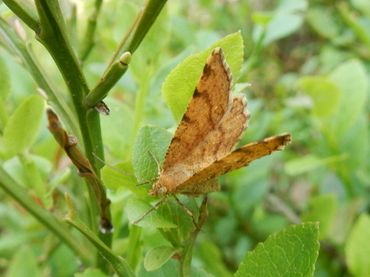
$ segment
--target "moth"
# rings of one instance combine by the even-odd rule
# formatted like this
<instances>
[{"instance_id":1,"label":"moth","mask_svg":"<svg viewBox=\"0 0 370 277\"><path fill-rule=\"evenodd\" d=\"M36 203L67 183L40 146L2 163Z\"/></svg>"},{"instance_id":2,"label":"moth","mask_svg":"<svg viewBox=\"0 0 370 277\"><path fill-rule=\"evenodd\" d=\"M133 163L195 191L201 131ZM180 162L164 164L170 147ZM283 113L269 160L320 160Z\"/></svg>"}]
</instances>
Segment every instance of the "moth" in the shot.
<instances>
[{"instance_id":1,"label":"moth","mask_svg":"<svg viewBox=\"0 0 370 277\"><path fill-rule=\"evenodd\" d=\"M171 141L164 159L163 165L158 178L150 190L150 195L161 196L181 194L195 196L219 190L219 186L216 177L245 166L257 159L270 154L277 150L282 150L291 140L291 135L286 133L266 138L260 141L247 144L233 151L247 125L250 115L246 107L247 103L244 95L231 96L232 76L221 48L215 48L207 60L192 97Z\"/></svg>"}]
</instances>

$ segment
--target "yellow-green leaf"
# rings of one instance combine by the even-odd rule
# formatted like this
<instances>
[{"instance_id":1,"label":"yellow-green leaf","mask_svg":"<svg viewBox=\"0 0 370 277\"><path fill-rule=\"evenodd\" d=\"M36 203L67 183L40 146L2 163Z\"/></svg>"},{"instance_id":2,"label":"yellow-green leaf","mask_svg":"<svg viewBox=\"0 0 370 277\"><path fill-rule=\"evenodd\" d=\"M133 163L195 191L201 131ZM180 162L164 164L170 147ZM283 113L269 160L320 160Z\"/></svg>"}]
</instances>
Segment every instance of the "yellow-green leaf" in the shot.
<instances>
[{"instance_id":1,"label":"yellow-green leaf","mask_svg":"<svg viewBox=\"0 0 370 277\"><path fill-rule=\"evenodd\" d=\"M239 72L243 59L243 40L239 31L227 36L215 43L204 51L203 52L191 55L173 69L166 79L162 87L162 94L173 115L178 122L185 111L185 110L190 98L193 93L207 59L207 58L215 47L221 47L224 52L226 60L231 69L232 74L236 77Z\"/></svg>"}]
</instances>

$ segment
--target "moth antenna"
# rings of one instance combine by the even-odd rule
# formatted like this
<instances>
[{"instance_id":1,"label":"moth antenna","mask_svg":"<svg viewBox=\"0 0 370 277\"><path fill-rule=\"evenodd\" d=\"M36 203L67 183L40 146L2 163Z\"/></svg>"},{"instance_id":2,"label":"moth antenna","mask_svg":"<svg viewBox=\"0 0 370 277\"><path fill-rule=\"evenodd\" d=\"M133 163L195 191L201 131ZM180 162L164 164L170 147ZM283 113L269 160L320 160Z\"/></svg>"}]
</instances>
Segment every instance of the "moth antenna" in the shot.
<instances>
[{"instance_id":1,"label":"moth antenna","mask_svg":"<svg viewBox=\"0 0 370 277\"><path fill-rule=\"evenodd\" d=\"M179 206L192 218L192 221L195 227L198 228L198 225L196 220L195 219L194 215L191 210L187 207L186 206L186 205L181 202L175 194L173 194L173 196Z\"/></svg>"},{"instance_id":2,"label":"moth antenna","mask_svg":"<svg viewBox=\"0 0 370 277\"><path fill-rule=\"evenodd\" d=\"M148 151L148 152L152 157L156 163L157 167L157 169L158 175L161 171L161 167L159 162L155 155L149 150Z\"/></svg>"},{"instance_id":3,"label":"moth antenna","mask_svg":"<svg viewBox=\"0 0 370 277\"><path fill-rule=\"evenodd\" d=\"M136 185L136 186L140 186L148 184L153 183L159 178L156 177L154 178L149 180L143 181L145 182L141 182L137 184Z\"/></svg>"},{"instance_id":4,"label":"moth antenna","mask_svg":"<svg viewBox=\"0 0 370 277\"><path fill-rule=\"evenodd\" d=\"M94 157L106 166L113 170L114 171L121 174L125 176L134 177L136 178L137 177L133 174L128 173L118 169L113 166L106 163L106 162L93 152L94 153L92 153Z\"/></svg>"},{"instance_id":5,"label":"moth antenna","mask_svg":"<svg viewBox=\"0 0 370 277\"><path fill-rule=\"evenodd\" d=\"M138 219L133 222L133 224L137 224L138 223L142 220L149 214L160 207L167 199L167 197L165 196L160 200L153 206L147 211Z\"/></svg>"}]
</instances>

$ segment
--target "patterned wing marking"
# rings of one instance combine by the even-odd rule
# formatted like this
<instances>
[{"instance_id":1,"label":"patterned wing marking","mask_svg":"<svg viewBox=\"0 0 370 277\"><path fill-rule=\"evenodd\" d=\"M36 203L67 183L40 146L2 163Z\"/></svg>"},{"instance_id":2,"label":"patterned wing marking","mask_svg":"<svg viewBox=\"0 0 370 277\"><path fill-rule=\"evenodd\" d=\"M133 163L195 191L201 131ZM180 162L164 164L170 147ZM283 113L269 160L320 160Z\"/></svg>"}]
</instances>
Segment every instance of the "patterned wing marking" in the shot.
<instances>
[{"instance_id":1,"label":"patterned wing marking","mask_svg":"<svg viewBox=\"0 0 370 277\"><path fill-rule=\"evenodd\" d=\"M216 177L224 174L230 171L235 170L248 165L251 162L257 159L270 154L275 151L283 149L291 140L291 134L282 134L282 135L270 137L258 142L248 144L234 151L228 155L200 171L195 174L185 182L176 187L176 192L178 193L187 192L192 190L197 191L197 186L201 186L205 182Z\"/></svg>"},{"instance_id":2,"label":"patterned wing marking","mask_svg":"<svg viewBox=\"0 0 370 277\"><path fill-rule=\"evenodd\" d=\"M209 57L205 66L201 77L194 92L193 96L171 142L166 154L163 166L163 172L177 163L185 159L192 150L196 146L204 139L209 132L215 128L227 110L229 103L230 91L232 79L230 71L224 59L223 53L221 48L216 48Z\"/></svg>"}]
</instances>

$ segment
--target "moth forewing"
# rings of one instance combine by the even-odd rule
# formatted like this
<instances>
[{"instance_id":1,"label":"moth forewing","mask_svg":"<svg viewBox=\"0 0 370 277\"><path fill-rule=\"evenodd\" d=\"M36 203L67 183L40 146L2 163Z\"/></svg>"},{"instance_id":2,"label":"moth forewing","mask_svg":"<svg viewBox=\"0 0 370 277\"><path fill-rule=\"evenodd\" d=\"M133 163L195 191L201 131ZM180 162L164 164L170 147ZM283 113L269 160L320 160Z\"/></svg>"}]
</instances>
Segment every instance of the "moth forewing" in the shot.
<instances>
[{"instance_id":1,"label":"moth forewing","mask_svg":"<svg viewBox=\"0 0 370 277\"><path fill-rule=\"evenodd\" d=\"M200 171L195 174L185 182L181 184L177 188L179 192L188 190L188 187L196 186L196 184L207 182L208 180L213 179L226 173L240 168L246 166L255 160L265 156L269 155L275 151L282 150L285 146L291 142L291 134L281 134L283 135L273 136L265 139L261 141L250 143L239 148L235 150L226 156Z\"/></svg>"},{"instance_id":2,"label":"moth forewing","mask_svg":"<svg viewBox=\"0 0 370 277\"><path fill-rule=\"evenodd\" d=\"M291 139L289 134L271 137L258 142L248 144L236 150L232 151L248 123L249 114L246 108L247 103L244 95L231 96L232 77L221 48L216 48L208 58L202 73L186 111L180 123L170 144L164 160L163 166L157 182L152 187L150 194L159 195L176 194L180 193L194 196L218 190L219 186L214 178L230 171L247 165L254 160L270 154L277 150L281 150L283 146L289 143Z\"/></svg>"}]
</instances>

